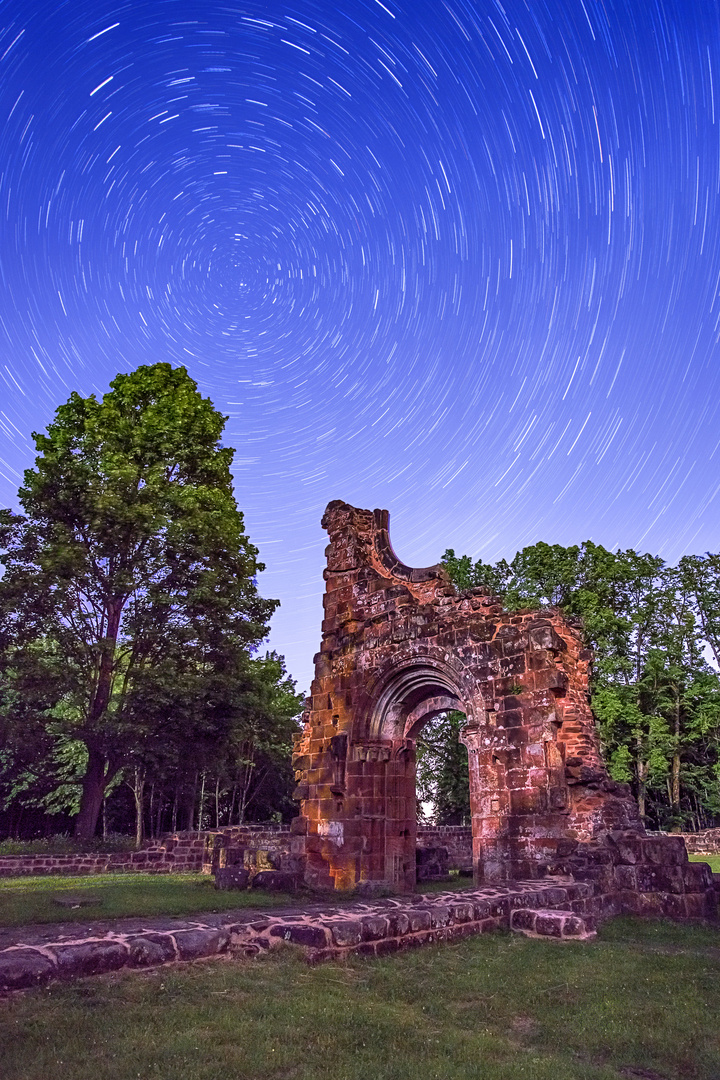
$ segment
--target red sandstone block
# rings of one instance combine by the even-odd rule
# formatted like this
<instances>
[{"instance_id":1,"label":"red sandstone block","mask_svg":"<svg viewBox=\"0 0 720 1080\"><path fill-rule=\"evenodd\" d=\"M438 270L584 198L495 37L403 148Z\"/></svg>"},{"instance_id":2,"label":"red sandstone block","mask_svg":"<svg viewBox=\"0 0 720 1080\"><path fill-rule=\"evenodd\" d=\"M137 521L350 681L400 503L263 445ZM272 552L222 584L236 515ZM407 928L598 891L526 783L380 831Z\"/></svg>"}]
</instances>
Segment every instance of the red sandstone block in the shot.
<instances>
[{"instance_id":1,"label":"red sandstone block","mask_svg":"<svg viewBox=\"0 0 720 1080\"><path fill-rule=\"evenodd\" d=\"M686 896L669 893L662 895L662 900L663 914L669 918L683 918L687 917L687 909Z\"/></svg>"},{"instance_id":2,"label":"red sandstone block","mask_svg":"<svg viewBox=\"0 0 720 1080\"><path fill-rule=\"evenodd\" d=\"M375 941L388 936L388 920L382 916L366 916L361 919L361 936L364 941Z\"/></svg>"},{"instance_id":3,"label":"red sandstone block","mask_svg":"<svg viewBox=\"0 0 720 1080\"><path fill-rule=\"evenodd\" d=\"M614 875L617 886L620 890L637 890L638 887L635 867L628 865L620 865L615 867Z\"/></svg>"},{"instance_id":4,"label":"red sandstone block","mask_svg":"<svg viewBox=\"0 0 720 1080\"><path fill-rule=\"evenodd\" d=\"M515 728L520 726L523 722L523 710L519 709L512 709L498 713L498 725L505 728Z\"/></svg>"},{"instance_id":5,"label":"red sandstone block","mask_svg":"<svg viewBox=\"0 0 720 1080\"><path fill-rule=\"evenodd\" d=\"M643 861L660 865L674 864L679 865L687 862L687 851L683 839L679 837L666 836L668 837L643 838L641 842Z\"/></svg>"},{"instance_id":6,"label":"red sandstone block","mask_svg":"<svg viewBox=\"0 0 720 1080\"><path fill-rule=\"evenodd\" d=\"M450 910L454 924L471 922L475 919L473 904L469 902L452 904Z\"/></svg>"},{"instance_id":7,"label":"red sandstone block","mask_svg":"<svg viewBox=\"0 0 720 1080\"><path fill-rule=\"evenodd\" d=\"M422 931L429 930L431 926L431 921L430 912L426 909L412 909L405 911L409 921L409 931L414 934Z\"/></svg>"},{"instance_id":8,"label":"red sandstone block","mask_svg":"<svg viewBox=\"0 0 720 1080\"><path fill-rule=\"evenodd\" d=\"M354 955L365 956L377 956L377 943L373 942L363 942L350 950ZM403 944L406 939L404 939Z\"/></svg>"},{"instance_id":9,"label":"red sandstone block","mask_svg":"<svg viewBox=\"0 0 720 1080\"><path fill-rule=\"evenodd\" d=\"M514 909L510 915L510 928L514 930L524 930L532 932L535 930L535 924L537 917L537 911L529 909Z\"/></svg>"},{"instance_id":10,"label":"red sandstone block","mask_svg":"<svg viewBox=\"0 0 720 1080\"><path fill-rule=\"evenodd\" d=\"M692 918L700 918L705 917L706 906L704 893L688 892L684 897L686 909L687 917Z\"/></svg>"},{"instance_id":11,"label":"red sandstone block","mask_svg":"<svg viewBox=\"0 0 720 1080\"><path fill-rule=\"evenodd\" d=\"M675 866L654 866L644 865L637 868L638 888L642 891L660 891L680 894L685 891L682 868Z\"/></svg>"},{"instance_id":12,"label":"red sandstone block","mask_svg":"<svg viewBox=\"0 0 720 1080\"><path fill-rule=\"evenodd\" d=\"M523 789L512 790L510 793L510 801L511 813L518 814L532 814L544 811L547 807L547 796L545 791L541 789Z\"/></svg>"},{"instance_id":13,"label":"red sandstone block","mask_svg":"<svg viewBox=\"0 0 720 1080\"><path fill-rule=\"evenodd\" d=\"M396 952L400 949L400 940L396 938L389 938L380 940L375 943L375 952L377 956L381 956Z\"/></svg>"},{"instance_id":14,"label":"red sandstone block","mask_svg":"<svg viewBox=\"0 0 720 1080\"><path fill-rule=\"evenodd\" d=\"M563 920L559 913L541 911L536 913L536 917L534 929L536 934L543 936L558 938L562 937L562 928Z\"/></svg>"},{"instance_id":15,"label":"red sandstone block","mask_svg":"<svg viewBox=\"0 0 720 1080\"><path fill-rule=\"evenodd\" d=\"M683 881L688 892L702 892L707 888L712 886L713 882L712 872L708 864L700 862L687 863L682 869Z\"/></svg>"}]
</instances>

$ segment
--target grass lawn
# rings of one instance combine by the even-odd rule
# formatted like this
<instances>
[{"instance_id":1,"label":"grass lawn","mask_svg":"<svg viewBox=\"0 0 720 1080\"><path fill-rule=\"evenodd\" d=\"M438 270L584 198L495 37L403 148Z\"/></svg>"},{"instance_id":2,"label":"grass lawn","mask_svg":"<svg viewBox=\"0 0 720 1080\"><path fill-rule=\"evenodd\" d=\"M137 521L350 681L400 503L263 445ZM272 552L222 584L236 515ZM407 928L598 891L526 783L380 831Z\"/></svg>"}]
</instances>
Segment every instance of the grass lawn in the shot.
<instances>
[{"instance_id":1,"label":"grass lawn","mask_svg":"<svg viewBox=\"0 0 720 1080\"><path fill-rule=\"evenodd\" d=\"M711 867L713 873L720 873L720 855L712 855L692 854L688 856L690 861L699 861L708 863Z\"/></svg>"},{"instance_id":2,"label":"grass lawn","mask_svg":"<svg viewBox=\"0 0 720 1080\"><path fill-rule=\"evenodd\" d=\"M307 902L307 894L295 895L257 891L215 891L213 877L196 874L158 875L136 874L107 874L84 876L52 876L13 878L0 878L0 928L44 923L98 920L140 916L179 916L238 909L280 907ZM430 893L474 889L472 878L453 876L451 883L425 883L417 892ZM53 898L69 894L98 899L97 903L77 908L66 908L53 902ZM720 872L720 856L690 856L695 860L710 862L715 872ZM333 904L345 902L351 897L333 896Z\"/></svg>"},{"instance_id":3,"label":"grass lawn","mask_svg":"<svg viewBox=\"0 0 720 1080\"><path fill-rule=\"evenodd\" d=\"M218 961L140 973L123 973L29 992L0 1001L0 1057L3 1080L132 1080L417 1080L716 1080L720 1075L720 929L623 918L607 924L592 943L557 943L505 934L490 935L373 960L309 967L290 950L253 962Z\"/></svg>"},{"instance_id":4,"label":"grass lawn","mask_svg":"<svg viewBox=\"0 0 720 1080\"><path fill-rule=\"evenodd\" d=\"M6 927L45 923L112 919L118 917L152 915L190 915L195 913L248 908L277 907L298 902L298 898L286 894L257 891L215 891L213 877L195 874L159 875L135 874L104 874L91 876L0 878L0 926ZM66 908L53 902L53 896L71 895L96 898L99 902L78 908Z\"/></svg>"},{"instance_id":5,"label":"grass lawn","mask_svg":"<svg viewBox=\"0 0 720 1080\"><path fill-rule=\"evenodd\" d=\"M102 920L124 917L164 915L175 916L248 908L267 908L301 904L318 898L302 892L295 895L260 891L215 891L213 877L195 874L159 875L135 874L106 874L84 876L46 876L15 878L0 878L0 927L8 927L55 922ZM421 892L434 893L474 888L472 878L453 876L451 883L425 883ZM54 902L52 898L66 895L96 898L98 902L77 908L67 908ZM333 905L349 901L351 897L339 895L331 897Z\"/></svg>"}]
</instances>

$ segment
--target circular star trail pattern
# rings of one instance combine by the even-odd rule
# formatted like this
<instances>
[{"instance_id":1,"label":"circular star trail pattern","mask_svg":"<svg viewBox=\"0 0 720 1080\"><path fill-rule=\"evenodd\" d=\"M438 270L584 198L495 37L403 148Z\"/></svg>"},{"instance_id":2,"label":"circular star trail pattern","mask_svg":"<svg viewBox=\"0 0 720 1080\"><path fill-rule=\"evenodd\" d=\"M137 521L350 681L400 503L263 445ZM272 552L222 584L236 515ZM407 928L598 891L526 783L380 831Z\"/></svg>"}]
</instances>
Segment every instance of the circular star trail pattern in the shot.
<instances>
[{"instance_id":1,"label":"circular star trail pattern","mask_svg":"<svg viewBox=\"0 0 720 1080\"><path fill-rule=\"evenodd\" d=\"M229 418L225 441L236 448L236 495L267 566L260 588L283 601L271 638L305 688L319 636L324 538L317 522L329 498L391 509L393 539L403 560L417 566L436 561L447 546L491 560L540 539L638 547L674 559L686 551L718 550L718 340L720 332L720 7L715 3L572 0L299 0L293 2L3 0L0 14L0 502L13 505L22 470L32 462L31 431L42 429L71 390L102 394L115 373L163 359L184 366Z\"/></svg>"}]
</instances>

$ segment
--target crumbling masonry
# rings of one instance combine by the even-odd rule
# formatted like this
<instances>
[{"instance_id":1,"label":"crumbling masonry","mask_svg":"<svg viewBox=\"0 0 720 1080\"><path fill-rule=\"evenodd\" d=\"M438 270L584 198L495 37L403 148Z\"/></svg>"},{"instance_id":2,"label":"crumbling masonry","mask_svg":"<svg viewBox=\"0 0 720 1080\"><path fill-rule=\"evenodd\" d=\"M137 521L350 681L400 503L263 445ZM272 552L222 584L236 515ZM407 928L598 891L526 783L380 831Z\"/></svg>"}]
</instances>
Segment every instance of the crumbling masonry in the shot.
<instances>
[{"instance_id":1,"label":"crumbling masonry","mask_svg":"<svg viewBox=\"0 0 720 1080\"><path fill-rule=\"evenodd\" d=\"M629 894L657 894L653 904L685 914L707 913L714 900L708 868L689 864L678 842L646 838L630 790L610 780L602 760L588 697L589 651L584 648L579 628L556 611L507 613L498 600L477 589L459 594L441 566L412 570L397 559L390 544L387 511L358 509L337 500L329 504L322 521L329 534L321 650L316 656L310 709L294 755L300 815L291 826L296 837L305 836L306 880L311 886L349 889L365 882L384 882L400 890L414 889L416 844L415 739L425 723L438 714L456 708L468 717L461 738L468 749L474 873L478 885L568 873L595 880L602 893L626 897L614 907L633 910L644 907Z\"/></svg>"}]
</instances>

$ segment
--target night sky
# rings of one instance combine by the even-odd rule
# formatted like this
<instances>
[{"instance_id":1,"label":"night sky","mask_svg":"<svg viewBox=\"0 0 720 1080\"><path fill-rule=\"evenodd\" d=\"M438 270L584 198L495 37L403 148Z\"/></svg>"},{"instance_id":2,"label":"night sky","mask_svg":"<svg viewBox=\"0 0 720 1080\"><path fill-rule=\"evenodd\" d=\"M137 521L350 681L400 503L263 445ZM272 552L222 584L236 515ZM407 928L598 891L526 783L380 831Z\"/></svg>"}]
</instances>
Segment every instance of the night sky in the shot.
<instances>
[{"instance_id":1,"label":"night sky","mask_svg":"<svg viewBox=\"0 0 720 1080\"><path fill-rule=\"evenodd\" d=\"M183 365L229 419L224 440L235 448L236 497L267 567L260 590L283 601L270 639L305 690L319 643L325 536L318 523L329 499L389 509L395 551L411 566L435 563L448 546L490 561L538 540L632 546L667 558L717 549L720 508L720 4L711 0L247 0L131 0L0 0L0 505L16 505L16 490L35 453L29 432L43 429L71 392L103 394L115 373L160 360Z\"/></svg>"}]
</instances>

